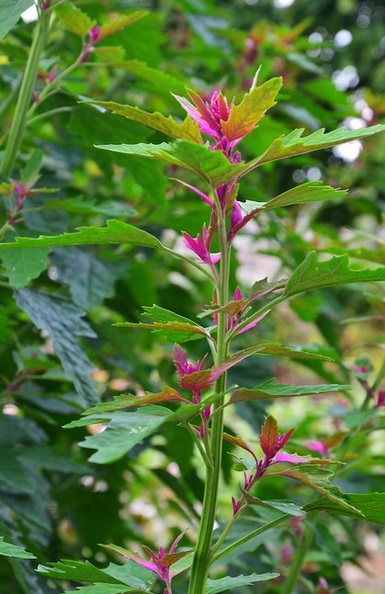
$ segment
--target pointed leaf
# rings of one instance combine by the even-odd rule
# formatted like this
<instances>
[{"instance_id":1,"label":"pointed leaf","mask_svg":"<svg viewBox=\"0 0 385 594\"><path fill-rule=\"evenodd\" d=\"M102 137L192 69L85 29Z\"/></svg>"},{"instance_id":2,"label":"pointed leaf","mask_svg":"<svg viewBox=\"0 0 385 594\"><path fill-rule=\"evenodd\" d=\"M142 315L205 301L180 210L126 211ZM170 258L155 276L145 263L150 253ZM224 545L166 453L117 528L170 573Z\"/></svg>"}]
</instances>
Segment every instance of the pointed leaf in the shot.
<instances>
[{"instance_id":1,"label":"pointed leaf","mask_svg":"<svg viewBox=\"0 0 385 594\"><path fill-rule=\"evenodd\" d=\"M16 237L14 242L4 243L0 244L0 250L8 250L24 248L50 247L70 245L119 244L130 244L136 246L150 247L156 249L165 249L160 241L145 231L123 222L116 220L109 220L106 227L79 227L76 232L53 236L41 236L37 238L20 237Z\"/></svg>"},{"instance_id":2,"label":"pointed leaf","mask_svg":"<svg viewBox=\"0 0 385 594\"><path fill-rule=\"evenodd\" d=\"M261 432L259 440L260 441L260 445L264 453L267 458L272 458L276 454L278 447L278 427L276 419L269 415L266 419L261 429Z\"/></svg>"},{"instance_id":3,"label":"pointed leaf","mask_svg":"<svg viewBox=\"0 0 385 594\"><path fill-rule=\"evenodd\" d=\"M150 594L152 593L147 590L139 589L133 589L121 584L116 584L94 583L96 584L85 586L80 586L73 590L65 590L64 594L143 594L143 592L147 592Z\"/></svg>"},{"instance_id":4,"label":"pointed leaf","mask_svg":"<svg viewBox=\"0 0 385 594\"><path fill-rule=\"evenodd\" d=\"M13 27L16 24L22 13L35 3L33 0L2 0L0 4L0 39L4 37Z\"/></svg>"},{"instance_id":5,"label":"pointed leaf","mask_svg":"<svg viewBox=\"0 0 385 594\"><path fill-rule=\"evenodd\" d=\"M215 151L211 150L207 147L184 140L179 140L173 143L148 144L140 143L133 145L124 144L118 145L98 145L97 148L130 155L136 155L152 159L160 160L195 172L208 182L218 186L236 177L242 170L244 166L242 163L234 164L229 162L225 155L220 151Z\"/></svg>"},{"instance_id":6,"label":"pointed leaf","mask_svg":"<svg viewBox=\"0 0 385 594\"><path fill-rule=\"evenodd\" d=\"M303 396L307 395L324 394L337 391L342 391L351 389L350 385L331 384L319 385L310 385L300 386L289 384L276 384L274 378L252 389L240 388L234 391L229 402L251 401L253 400L268 399L283 398Z\"/></svg>"},{"instance_id":7,"label":"pointed leaf","mask_svg":"<svg viewBox=\"0 0 385 594\"><path fill-rule=\"evenodd\" d=\"M137 122L177 139L183 139L200 144L203 142L200 133L198 125L188 116L182 123L179 123L170 116L165 116L158 112L152 113L147 112L139 108L128 105L123 105L113 102L93 101L86 103L91 103L109 110L116 114L121 115L129 119ZM136 146L134 145L121 145L124 146ZM98 148L106 148L104 145ZM132 154L141 154L139 153L129 153ZM125 151L116 151L120 153Z\"/></svg>"},{"instance_id":8,"label":"pointed leaf","mask_svg":"<svg viewBox=\"0 0 385 594\"><path fill-rule=\"evenodd\" d=\"M121 15L111 20L106 24L102 25L100 29L100 37L103 38L123 30L128 26L149 14L147 10L137 10L125 15Z\"/></svg>"},{"instance_id":9,"label":"pointed leaf","mask_svg":"<svg viewBox=\"0 0 385 594\"><path fill-rule=\"evenodd\" d=\"M319 181L312 181L293 188L275 197L264 204L264 209L268 209L277 208L290 205L319 201L334 200L346 195L347 190L337 189L323 184Z\"/></svg>"},{"instance_id":10,"label":"pointed leaf","mask_svg":"<svg viewBox=\"0 0 385 594\"><path fill-rule=\"evenodd\" d=\"M304 508L307 511L313 511L320 510L335 514L361 518L363 514L365 521L385 525L385 493L351 494L344 494L346 501L352 505L353 509L348 509L342 508L331 500L324 497L305 505Z\"/></svg>"},{"instance_id":11,"label":"pointed leaf","mask_svg":"<svg viewBox=\"0 0 385 594\"><path fill-rule=\"evenodd\" d=\"M279 577L279 573L272 573L256 574L254 573L247 576L241 575L234 577L227 576L220 579L207 579L205 590L205 594L217 594L221 592L225 592L237 588L253 584L253 583L265 581Z\"/></svg>"},{"instance_id":12,"label":"pointed leaf","mask_svg":"<svg viewBox=\"0 0 385 594\"><path fill-rule=\"evenodd\" d=\"M157 430L166 420L172 411L160 406L152 406L129 413L111 413L111 420L105 431L88 437L78 445L87 448L96 449L96 452L88 459L92 462L101 464L113 462L121 458L137 444Z\"/></svg>"},{"instance_id":13,"label":"pointed leaf","mask_svg":"<svg viewBox=\"0 0 385 594\"><path fill-rule=\"evenodd\" d=\"M276 104L275 98L282 85L282 78L274 78L257 87L245 94L240 104L232 106L229 117L227 121L221 121L221 125L223 133L229 141L235 141L244 137L252 131L265 114L267 110Z\"/></svg>"},{"instance_id":14,"label":"pointed leaf","mask_svg":"<svg viewBox=\"0 0 385 594\"><path fill-rule=\"evenodd\" d=\"M83 36L96 24L96 21L92 19L85 13L71 3L59 3L55 5L55 12L64 28L78 35Z\"/></svg>"},{"instance_id":15,"label":"pointed leaf","mask_svg":"<svg viewBox=\"0 0 385 594\"><path fill-rule=\"evenodd\" d=\"M162 322L142 323L119 322L112 325L118 327L138 328L147 329L154 331L161 331L162 337L168 341L180 342L184 342L191 339L193 334L206 337L209 336L206 331L202 328L193 324L177 322L168 322L160 323Z\"/></svg>"},{"instance_id":16,"label":"pointed leaf","mask_svg":"<svg viewBox=\"0 0 385 594\"><path fill-rule=\"evenodd\" d=\"M27 551L21 547L10 543L4 542L4 537L0 536L0 555L10 557L25 559L36 559L35 555Z\"/></svg>"},{"instance_id":17,"label":"pointed leaf","mask_svg":"<svg viewBox=\"0 0 385 594\"><path fill-rule=\"evenodd\" d=\"M287 135L277 138L263 154L250 162L244 168L242 175L246 174L255 168L262 164L287 157L291 157L307 153L321 149L329 148L342 143L357 139L363 138L380 132L385 131L385 125L377 125L366 128L362 128L357 130L348 130L341 128L335 130L329 133L325 133L324 129L319 130L307 136L303 137L304 128L295 130Z\"/></svg>"},{"instance_id":18,"label":"pointed leaf","mask_svg":"<svg viewBox=\"0 0 385 594\"><path fill-rule=\"evenodd\" d=\"M86 415L91 415L97 413L101 413L109 411L141 406L146 406L150 404L158 404L162 402L173 401L177 400L186 402L186 400L180 395L178 391L170 387L165 387L162 392L156 393L146 392L146 396L138 396L130 394L124 394L114 397L114 401L99 403L90 409L81 414Z\"/></svg>"},{"instance_id":19,"label":"pointed leaf","mask_svg":"<svg viewBox=\"0 0 385 594\"><path fill-rule=\"evenodd\" d=\"M349 260L348 256L337 256L323 262L319 262L316 257L315 252L311 252L307 257L298 267L293 273L287 282L284 296L289 297L316 288L320 288L349 283L360 282L381 281L385 281L385 268L369 269L353 269L349 268Z\"/></svg>"}]
</instances>

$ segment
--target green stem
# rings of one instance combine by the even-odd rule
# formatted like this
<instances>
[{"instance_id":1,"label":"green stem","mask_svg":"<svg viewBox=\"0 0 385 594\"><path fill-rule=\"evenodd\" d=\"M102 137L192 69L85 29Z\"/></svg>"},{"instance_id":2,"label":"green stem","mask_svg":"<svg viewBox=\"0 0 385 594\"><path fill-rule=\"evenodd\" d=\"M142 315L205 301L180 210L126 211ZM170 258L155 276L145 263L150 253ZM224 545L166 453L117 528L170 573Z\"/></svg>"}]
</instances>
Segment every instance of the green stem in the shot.
<instances>
[{"instance_id":1,"label":"green stem","mask_svg":"<svg viewBox=\"0 0 385 594\"><path fill-rule=\"evenodd\" d=\"M298 548L288 576L285 583L281 594L292 594L294 590L296 584L299 579L301 570L304 562L305 557L307 553L313 537L313 526L306 525L302 541Z\"/></svg>"},{"instance_id":2,"label":"green stem","mask_svg":"<svg viewBox=\"0 0 385 594\"><path fill-rule=\"evenodd\" d=\"M212 469L206 473L206 479L200 526L192 564L191 576L189 585L188 594L204 594L206 581L211 563L211 545L216 512L220 476L222 455L224 412L223 410L224 396L226 390L227 374L225 373L215 382L215 394L224 394L213 406L213 415L211 430L211 443ZM222 306L228 304L229 294L229 281L230 249L227 238L226 219L218 205L218 231L221 255L218 290L217 291L218 305ZM227 328L227 314L221 312L218 316L217 337L217 353L215 365L218 365L226 359L228 352L228 345L225 340Z\"/></svg>"},{"instance_id":3,"label":"green stem","mask_svg":"<svg viewBox=\"0 0 385 594\"><path fill-rule=\"evenodd\" d=\"M9 178L12 172L17 154L21 144L25 129L28 108L31 103L34 82L36 77L40 56L44 46L49 21L49 17L45 11L41 11L40 17L35 28L33 40L22 82L16 106L13 120L10 132L6 146L0 172L3 177Z\"/></svg>"}]
</instances>

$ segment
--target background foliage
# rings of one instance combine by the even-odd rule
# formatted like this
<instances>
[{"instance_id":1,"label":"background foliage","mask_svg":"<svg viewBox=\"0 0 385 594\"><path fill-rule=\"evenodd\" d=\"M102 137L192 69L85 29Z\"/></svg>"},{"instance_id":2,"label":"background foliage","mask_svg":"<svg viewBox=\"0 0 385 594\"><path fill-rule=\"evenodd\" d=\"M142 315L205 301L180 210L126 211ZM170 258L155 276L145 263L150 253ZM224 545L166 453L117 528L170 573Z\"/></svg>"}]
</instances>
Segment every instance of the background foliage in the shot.
<instances>
[{"instance_id":1,"label":"background foliage","mask_svg":"<svg viewBox=\"0 0 385 594\"><path fill-rule=\"evenodd\" d=\"M185 95L185 86L192 86L204 94L219 86L229 97L242 95L260 65L262 81L277 75L285 78L280 102L243 144L245 156L251 160L279 134L286 134L294 127L304 127L308 133L323 126L329 131L344 122L349 128L383 122L385 109L383 4L351 0L215 2L208 0L139 3L115 0L100 2L85 1L58 5L41 57L24 136L12 172L1 179L2 220L12 222L2 241L72 232L85 226L83 245L46 246L1 252L0 347L1 404L0 457L0 521L4 541L21 547L16 557L5 546L0 564L0 594L45 594L79 586L76 571L63 582L35 572L36 562L19 552L25 548L43 564L61 559L88 560L101 568L120 559L97 544L110 543L138 550L138 542L154 547L167 544L189 525L183 543L188 547L198 524L203 485L189 436L175 425L161 426L157 435L141 441L127 454L105 442L89 462L90 451L78 445L92 445L98 425L62 429L86 408L124 392L158 391L175 380L170 347L160 334L111 326L117 322L139 322L143 306L158 305L190 318L212 298L202 277L181 261L172 260L150 243L134 249L114 228L118 245L96 244L91 240L109 217L131 223L159 238L167 246L176 247L181 231L198 234L205 206L187 189L167 179L173 169L139 157L101 151L94 145L164 141L164 134L90 105L89 100L115 101L183 119L183 110L170 93ZM297 425L295 451L308 454L316 439L339 460L344 454L348 463L337 482L346 493L384 492L383 409L361 407L375 382L371 404L384 404L379 395L383 355L384 285L371 285L356 285L297 296L264 324L261 338L306 346L317 353L331 354L339 364L272 359L248 359L231 372L231 381L251 387L274 376L285 383L353 383L351 392L269 404L283 431ZM247 287L251 275L279 280L303 261L311 248L333 254L349 253L360 264L384 265L385 136L379 135L360 143L268 164L241 181L241 198L259 201L278 195L300 182L321 179L328 185L351 188L347 199L287 208L267 213L237 241L238 277L231 282ZM316 591L321 576L333 587L365 592L350 586L349 570L359 557L368 557L367 542L374 539L381 550L381 517L373 526L322 513L314 519L315 539L304 568L303 591ZM12 2L1 6L0 80L2 136L5 145L36 23L24 23ZM294 522L275 528L268 540L256 536L237 559L221 559L229 565L229 573L278 571L284 576L302 527ZM266 412L257 402L240 402L227 432L256 436ZM229 516L231 494L240 481L230 455L223 466L222 515ZM115 23L88 53L88 59L71 68L82 50L82 36L95 24ZM256 489L258 498L284 499L286 484L277 476ZM306 488L292 486L291 500L305 501ZM279 578L262 586L267 594L279 592ZM200 344L192 342L189 349L200 358ZM376 582L364 591L371 594L382 591ZM27 190L20 205L17 183ZM352 374L352 364L360 358L360 370ZM246 586L236 591L246 594L254 588Z\"/></svg>"}]
</instances>

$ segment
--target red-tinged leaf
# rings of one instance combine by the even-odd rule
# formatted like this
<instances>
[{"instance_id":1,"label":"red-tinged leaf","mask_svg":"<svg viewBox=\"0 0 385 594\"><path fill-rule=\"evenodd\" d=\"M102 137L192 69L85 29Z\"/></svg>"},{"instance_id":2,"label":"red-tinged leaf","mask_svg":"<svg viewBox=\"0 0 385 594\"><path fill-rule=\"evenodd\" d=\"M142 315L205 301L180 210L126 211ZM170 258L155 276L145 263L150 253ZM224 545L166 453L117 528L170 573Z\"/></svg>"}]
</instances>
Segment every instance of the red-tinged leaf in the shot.
<instances>
[{"instance_id":1,"label":"red-tinged leaf","mask_svg":"<svg viewBox=\"0 0 385 594\"><path fill-rule=\"evenodd\" d=\"M179 393L178 391L171 387L165 387L162 392L156 393L146 392L145 396L138 396L131 394L124 394L114 397L114 401L100 403L81 414L87 415L121 409L142 406L164 402L177 400L187 402Z\"/></svg>"},{"instance_id":2,"label":"red-tinged leaf","mask_svg":"<svg viewBox=\"0 0 385 594\"><path fill-rule=\"evenodd\" d=\"M260 441L260 445L264 453L267 458L273 458L277 451L279 446L279 438L277 421L271 416L268 416L265 421L264 425L262 427L260 436L259 441Z\"/></svg>"},{"instance_id":3,"label":"red-tinged leaf","mask_svg":"<svg viewBox=\"0 0 385 594\"><path fill-rule=\"evenodd\" d=\"M231 315L233 315L244 309L247 304L248 299L245 298L229 302L227 305L221 307L210 309L204 310L204 315L200 315L199 317L203 317L209 315L221 313L225 313Z\"/></svg>"},{"instance_id":4,"label":"red-tinged leaf","mask_svg":"<svg viewBox=\"0 0 385 594\"><path fill-rule=\"evenodd\" d=\"M275 78L266 82L262 85L256 87L249 92L245 94L240 104L232 107L227 121L221 121L222 130L225 136L228 140L233 141L241 139L251 132L262 118L267 110L276 104L275 98L282 85L282 78Z\"/></svg>"},{"instance_id":5,"label":"red-tinged leaf","mask_svg":"<svg viewBox=\"0 0 385 594\"><path fill-rule=\"evenodd\" d=\"M251 449L249 445L239 436L233 436L225 432L223 434L223 439L228 442L249 452L251 452Z\"/></svg>"},{"instance_id":6,"label":"red-tinged leaf","mask_svg":"<svg viewBox=\"0 0 385 594\"><path fill-rule=\"evenodd\" d=\"M174 138L187 140L199 144L203 144L198 125L189 117L186 117L184 121L180 123L175 120L170 116L165 116L158 112L150 113L139 108L128 105L122 105L114 102L96 101L90 101L93 105L97 105L111 111L116 114L120 115L154 129Z\"/></svg>"},{"instance_id":7,"label":"red-tinged leaf","mask_svg":"<svg viewBox=\"0 0 385 594\"><path fill-rule=\"evenodd\" d=\"M100 32L100 37L101 39L105 37L116 33L124 29L128 26L149 14L147 10L138 10L126 15L120 15L112 20L101 27Z\"/></svg>"},{"instance_id":8,"label":"red-tinged leaf","mask_svg":"<svg viewBox=\"0 0 385 594\"><path fill-rule=\"evenodd\" d=\"M202 390L212 385L214 380L212 376L213 374L212 370L207 370L197 371L184 376L178 381L183 388L195 391L196 390Z\"/></svg>"},{"instance_id":9,"label":"red-tinged leaf","mask_svg":"<svg viewBox=\"0 0 385 594\"><path fill-rule=\"evenodd\" d=\"M293 434L295 430L295 428L293 428L291 429L285 433L279 436L279 449L283 449L286 444L289 440Z\"/></svg>"}]
</instances>

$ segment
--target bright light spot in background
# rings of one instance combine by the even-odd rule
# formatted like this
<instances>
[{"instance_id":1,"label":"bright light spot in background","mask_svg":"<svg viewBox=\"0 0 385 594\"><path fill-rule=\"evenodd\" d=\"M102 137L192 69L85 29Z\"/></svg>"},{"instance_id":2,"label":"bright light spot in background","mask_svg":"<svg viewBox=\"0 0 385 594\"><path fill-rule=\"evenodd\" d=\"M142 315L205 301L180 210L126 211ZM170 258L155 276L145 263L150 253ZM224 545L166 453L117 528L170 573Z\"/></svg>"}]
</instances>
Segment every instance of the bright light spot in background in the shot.
<instances>
[{"instance_id":1,"label":"bright light spot in background","mask_svg":"<svg viewBox=\"0 0 385 594\"><path fill-rule=\"evenodd\" d=\"M343 123L344 127L345 127L351 130L356 130L363 127L366 127L366 122L362 119L357 117L353 117L351 116L344 119Z\"/></svg>"},{"instance_id":2,"label":"bright light spot in background","mask_svg":"<svg viewBox=\"0 0 385 594\"><path fill-rule=\"evenodd\" d=\"M274 5L278 8L285 8L291 6L294 2L296 0L274 0Z\"/></svg>"},{"instance_id":3,"label":"bright light spot in background","mask_svg":"<svg viewBox=\"0 0 385 594\"><path fill-rule=\"evenodd\" d=\"M354 141L347 142L333 148L333 154L337 157L347 162L352 162L357 159L362 149L362 143L358 140L352 140Z\"/></svg>"},{"instance_id":4,"label":"bright light spot in background","mask_svg":"<svg viewBox=\"0 0 385 594\"><path fill-rule=\"evenodd\" d=\"M35 4L31 6L21 14L21 17L24 22L28 23L39 20L38 19L38 15L37 8Z\"/></svg>"},{"instance_id":5,"label":"bright light spot in background","mask_svg":"<svg viewBox=\"0 0 385 594\"><path fill-rule=\"evenodd\" d=\"M320 43L323 41L323 37L320 32L314 31L316 32L313 32L309 35L308 40L312 43Z\"/></svg>"},{"instance_id":6,"label":"bright light spot in background","mask_svg":"<svg viewBox=\"0 0 385 594\"><path fill-rule=\"evenodd\" d=\"M345 29L341 29L343 30L338 31L334 38L335 45L339 47L344 47L350 44L352 40L352 36L351 32Z\"/></svg>"},{"instance_id":7,"label":"bright light spot in background","mask_svg":"<svg viewBox=\"0 0 385 594\"><path fill-rule=\"evenodd\" d=\"M374 114L373 110L369 107L366 101L363 97L361 97L355 101L355 107L357 111L361 113L362 118L367 121L371 121L373 118Z\"/></svg>"},{"instance_id":8,"label":"bright light spot in background","mask_svg":"<svg viewBox=\"0 0 385 594\"><path fill-rule=\"evenodd\" d=\"M310 167L307 172L306 175L307 179L310 181L316 181L320 179L321 179L322 173L321 175L321 170L317 167Z\"/></svg>"},{"instance_id":9,"label":"bright light spot in background","mask_svg":"<svg viewBox=\"0 0 385 594\"><path fill-rule=\"evenodd\" d=\"M335 71L332 75L332 79L338 89L344 91L351 87L355 87L359 83L359 79L356 68L352 65L348 65L344 69Z\"/></svg>"}]
</instances>

